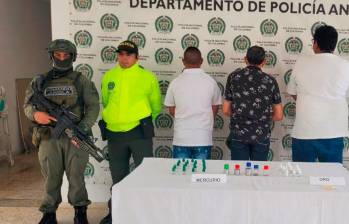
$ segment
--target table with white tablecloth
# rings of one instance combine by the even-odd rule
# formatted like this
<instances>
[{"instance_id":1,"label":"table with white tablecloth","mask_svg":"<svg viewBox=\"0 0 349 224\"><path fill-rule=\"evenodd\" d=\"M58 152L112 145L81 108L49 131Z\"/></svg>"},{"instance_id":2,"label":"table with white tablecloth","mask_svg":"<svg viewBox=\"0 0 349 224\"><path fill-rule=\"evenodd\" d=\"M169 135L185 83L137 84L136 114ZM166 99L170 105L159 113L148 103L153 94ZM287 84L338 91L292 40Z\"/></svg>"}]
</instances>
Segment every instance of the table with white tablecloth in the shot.
<instances>
[{"instance_id":1,"label":"table with white tablecloth","mask_svg":"<svg viewBox=\"0 0 349 224\"><path fill-rule=\"evenodd\" d=\"M113 224L225 224L344 224L349 223L349 172L339 163L291 163L293 167L299 166L302 175L294 176L290 175L286 176L281 167L286 163L280 162L255 162L260 165L269 164L270 170L267 176L244 176L244 161L206 160L207 168L205 173L214 174L223 173L224 164L229 164L231 168L236 164L240 164L242 169L241 176L228 175L226 183L192 183L190 170L184 173L179 169L174 174L171 169L177 160L171 159L145 158L141 165L119 183L112 187L112 208ZM343 177L347 184L343 186L324 186L310 185L309 176L320 177ZM197 169L201 172L200 164Z\"/></svg>"}]
</instances>

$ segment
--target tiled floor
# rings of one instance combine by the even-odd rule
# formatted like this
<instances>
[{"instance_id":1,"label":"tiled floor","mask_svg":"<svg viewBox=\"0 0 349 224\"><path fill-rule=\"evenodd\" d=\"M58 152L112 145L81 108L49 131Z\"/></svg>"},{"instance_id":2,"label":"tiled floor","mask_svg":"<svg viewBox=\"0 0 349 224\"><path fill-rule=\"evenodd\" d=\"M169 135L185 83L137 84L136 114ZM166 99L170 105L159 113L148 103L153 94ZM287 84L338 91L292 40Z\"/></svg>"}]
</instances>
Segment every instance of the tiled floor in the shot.
<instances>
[{"instance_id":1,"label":"tiled floor","mask_svg":"<svg viewBox=\"0 0 349 224\"><path fill-rule=\"evenodd\" d=\"M42 196L43 188L43 182L38 162L36 153L29 154L23 154L15 157L15 166L10 168L5 160L0 160L0 224L29 224L38 223L42 215L38 210ZM97 224L107 212L107 207L105 203L93 203L88 210L88 216L90 224ZM68 224L73 223L74 210L68 203L62 203L57 212L58 224Z\"/></svg>"}]
</instances>

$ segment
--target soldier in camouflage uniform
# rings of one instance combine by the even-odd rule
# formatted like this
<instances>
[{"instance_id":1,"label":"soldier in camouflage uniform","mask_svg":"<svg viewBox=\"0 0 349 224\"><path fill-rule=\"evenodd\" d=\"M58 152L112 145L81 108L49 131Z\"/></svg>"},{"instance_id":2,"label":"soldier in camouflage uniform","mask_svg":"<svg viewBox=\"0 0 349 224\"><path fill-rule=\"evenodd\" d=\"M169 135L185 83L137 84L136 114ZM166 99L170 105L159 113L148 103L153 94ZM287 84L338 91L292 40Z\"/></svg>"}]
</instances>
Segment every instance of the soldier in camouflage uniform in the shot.
<instances>
[{"instance_id":1,"label":"soldier in camouflage uniform","mask_svg":"<svg viewBox=\"0 0 349 224\"><path fill-rule=\"evenodd\" d=\"M75 207L74 224L83 224L88 223L86 212L87 207L91 202L89 201L84 179L84 171L88 161L89 156L87 152L77 149L72 143L64 134L58 139L49 138L52 126L57 119L47 114L43 108L37 108L29 102L38 77L35 77L29 85L26 92L24 108L26 116L39 126L33 128L33 142L39 149L38 155L41 168L45 183L45 195L40 210L44 214L39 224L52 224L57 223L56 218L56 211L62 200L61 195L61 189L63 174L65 172L69 183L68 202ZM45 97L59 105L63 105L68 108L77 115L76 122L80 128L88 133L91 133L91 129L97 118L99 111L99 96L94 84L79 72L73 71L72 65L76 58L77 53L75 45L68 40L58 39L50 43L48 48L48 52L53 63L53 69L44 75L46 79L42 85L43 92Z\"/></svg>"}]
</instances>

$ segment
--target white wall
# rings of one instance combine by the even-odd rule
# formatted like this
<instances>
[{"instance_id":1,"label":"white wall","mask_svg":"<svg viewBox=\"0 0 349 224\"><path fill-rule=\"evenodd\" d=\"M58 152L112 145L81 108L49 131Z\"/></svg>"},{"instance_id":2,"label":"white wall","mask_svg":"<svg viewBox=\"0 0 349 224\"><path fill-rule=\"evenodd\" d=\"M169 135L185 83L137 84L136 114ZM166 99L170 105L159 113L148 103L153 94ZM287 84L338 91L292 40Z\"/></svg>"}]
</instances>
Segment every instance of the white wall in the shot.
<instances>
[{"instance_id":1,"label":"white wall","mask_svg":"<svg viewBox=\"0 0 349 224\"><path fill-rule=\"evenodd\" d=\"M45 50L51 38L51 29L50 6L49 1L45 0L0 0L0 84L5 86L7 93L9 116L10 131L12 148L15 153L20 153L23 149L22 142L20 138L20 133L16 101L15 82L15 78L30 78L37 74L47 71L49 68L49 59Z\"/></svg>"}]
</instances>

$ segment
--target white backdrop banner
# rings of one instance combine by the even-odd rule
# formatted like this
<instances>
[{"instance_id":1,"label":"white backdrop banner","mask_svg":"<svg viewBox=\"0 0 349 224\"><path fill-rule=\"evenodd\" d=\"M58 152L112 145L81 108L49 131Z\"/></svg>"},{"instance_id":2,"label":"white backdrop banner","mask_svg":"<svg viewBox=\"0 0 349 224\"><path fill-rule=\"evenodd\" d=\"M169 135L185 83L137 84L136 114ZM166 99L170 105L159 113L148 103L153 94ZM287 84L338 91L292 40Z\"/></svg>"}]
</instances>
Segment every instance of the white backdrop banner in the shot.
<instances>
[{"instance_id":1,"label":"white backdrop banner","mask_svg":"<svg viewBox=\"0 0 349 224\"><path fill-rule=\"evenodd\" d=\"M140 64L157 74L163 98L169 84L183 69L181 58L186 47L195 46L201 50L204 56L203 69L216 80L223 94L227 77L233 70L245 66L243 59L248 48L253 45L260 45L267 50L267 63L264 71L276 78L282 94L282 102L284 106L284 121L273 123L269 160L291 160L291 141L290 132L294 122L296 105L294 100L286 94L286 85L292 72L292 67L300 55L312 54L312 34L318 25L325 24L333 25L339 31L339 41L335 53L347 59L349 58L349 26L348 21L349 5L347 0L297 0L272 1L224 0L51 0L52 14L52 29L53 39L64 38L71 40L78 46L78 56L75 68L94 81L99 90L103 74L116 64L116 48L121 41L128 39L134 41L140 49ZM85 173L91 199L95 201L105 201L108 197L111 181L107 160L99 164L91 158ZM156 137L154 141L154 153L156 157L172 157L173 118L164 108L156 120ZM212 153L212 159L230 159L230 153L224 142L229 132L229 118L224 117L220 110L215 120L214 133L214 147ZM93 131L99 145L107 153L106 142L101 142L98 128L95 126ZM349 161L348 138L345 139L345 164Z\"/></svg>"}]
</instances>

